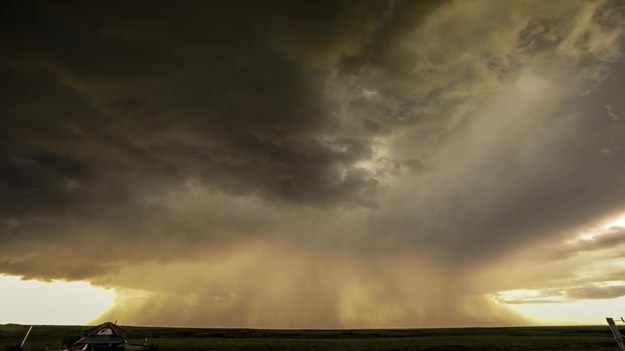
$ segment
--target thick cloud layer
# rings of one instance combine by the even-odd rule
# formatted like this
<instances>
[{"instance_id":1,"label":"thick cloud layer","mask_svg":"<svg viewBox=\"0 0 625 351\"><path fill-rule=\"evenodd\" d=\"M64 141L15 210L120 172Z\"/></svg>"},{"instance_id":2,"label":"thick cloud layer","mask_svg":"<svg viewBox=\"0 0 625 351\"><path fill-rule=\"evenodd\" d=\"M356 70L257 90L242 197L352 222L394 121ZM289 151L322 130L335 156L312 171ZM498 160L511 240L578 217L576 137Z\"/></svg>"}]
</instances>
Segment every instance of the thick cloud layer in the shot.
<instances>
[{"instance_id":1,"label":"thick cloud layer","mask_svg":"<svg viewBox=\"0 0 625 351\"><path fill-rule=\"evenodd\" d=\"M609 249L623 243L622 232L614 229L589 241L561 244L625 210L625 132L625 106L619 97L625 83L623 62L625 6L617 1L488 2L392 1L319 1L312 3L236 1L227 4L199 2L62 4L7 2L0 4L0 194L0 272L43 279L85 280L118 289L119 299L109 315L129 323L226 326L331 327L517 324L526 322L504 306L522 300L488 296L507 289L544 289L534 300L557 296L570 300L623 296L622 287L602 284L621 280L623 256ZM604 250L612 252L605 274L580 279L578 268ZM550 261L552 274L536 274L537 266Z\"/></svg>"}]
</instances>

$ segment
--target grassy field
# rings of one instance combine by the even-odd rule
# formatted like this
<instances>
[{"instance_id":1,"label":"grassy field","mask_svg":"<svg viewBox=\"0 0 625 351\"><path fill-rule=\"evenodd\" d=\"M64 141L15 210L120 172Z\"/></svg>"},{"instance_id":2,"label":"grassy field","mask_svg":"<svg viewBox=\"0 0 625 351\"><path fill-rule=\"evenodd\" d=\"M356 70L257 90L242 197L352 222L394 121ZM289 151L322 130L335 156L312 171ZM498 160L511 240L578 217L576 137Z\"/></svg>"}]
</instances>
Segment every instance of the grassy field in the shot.
<instances>
[{"instance_id":1,"label":"grassy field","mask_svg":"<svg viewBox=\"0 0 625 351\"><path fill-rule=\"evenodd\" d=\"M128 327L130 341L141 342L145 337L158 346L159 351L178 350L184 351L199 350L276 350L320 351L339 350L355 351L380 350L558 350L614 351L619 349L607 326L585 327L532 327L484 328L415 329L345 330L272 330L250 329L213 329L191 328L141 327ZM63 337L79 335L84 328L79 326L35 326L24 347L24 351L33 351L58 348ZM0 351L13 344L19 344L29 327L18 325L0 325Z\"/></svg>"}]
</instances>

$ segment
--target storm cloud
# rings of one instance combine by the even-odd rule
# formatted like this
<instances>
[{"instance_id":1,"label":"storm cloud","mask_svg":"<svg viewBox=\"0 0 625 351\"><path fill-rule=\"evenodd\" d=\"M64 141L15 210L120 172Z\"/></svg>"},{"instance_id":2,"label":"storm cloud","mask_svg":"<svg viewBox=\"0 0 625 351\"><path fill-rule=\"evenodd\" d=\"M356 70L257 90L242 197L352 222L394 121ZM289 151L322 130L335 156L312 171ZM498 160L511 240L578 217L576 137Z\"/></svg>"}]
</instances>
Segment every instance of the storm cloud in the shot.
<instances>
[{"instance_id":1,"label":"storm cloud","mask_svg":"<svg viewBox=\"0 0 625 351\"><path fill-rule=\"evenodd\" d=\"M520 302L491 297L501 290L537 289L573 300L623 296L622 286L601 284L621 280L623 256L612 249L623 243L621 230L603 228L593 240L577 238L625 211L625 128L623 112L625 5L618 1L533 1L513 3L494 1L384 1L74 2L56 3L6 1L0 9L0 273L39 279L85 280L118 291L116 305L104 316L139 324L275 327L362 327L520 324L527 322L504 305ZM585 261L610 251L603 276L580 277ZM542 264L551 267L550 272L537 274Z\"/></svg>"}]
</instances>

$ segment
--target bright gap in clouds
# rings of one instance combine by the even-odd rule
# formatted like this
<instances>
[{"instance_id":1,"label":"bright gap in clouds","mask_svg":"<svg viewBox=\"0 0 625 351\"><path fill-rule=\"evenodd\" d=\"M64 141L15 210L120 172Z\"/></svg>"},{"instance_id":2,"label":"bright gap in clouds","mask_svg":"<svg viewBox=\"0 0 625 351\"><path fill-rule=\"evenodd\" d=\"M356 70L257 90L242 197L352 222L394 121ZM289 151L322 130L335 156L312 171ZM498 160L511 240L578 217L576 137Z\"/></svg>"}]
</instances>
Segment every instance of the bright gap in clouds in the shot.
<instances>
[{"instance_id":1,"label":"bright gap in clouds","mask_svg":"<svg viewBox=\"0 0 625 351\"><path fill-rule=\"evenodd\" d=\"M102 314L112 306L115 295L113 290L95 287L87 282L67 282L55 280L51 282L45 282L33 280L23 280L19 277L13 276L0 275L0 323L35 324L51 324L68 325L85 324Z\"/></svg>"},{"instance_id":2,"label":"bright gap in clouds","mask_svg":"<svg viewBox=\"0 0 625 351\"><path fill-rule=\"evenodd\" d=\"M537 324L544 325L604 325L607 317L619 318L625 314L625 297L610 299L582 300L569 302L555 303L536 303L514 304L507 304L507 306L520 313Z\"/></svg>"},{"instance_id":3,"label":"bright gap in clouds","mask_svg":"<svg viewBox=\"0 0 625 351\"><path fill-rule=\"evenodd\" d=\"M608 228L613 227L625 227L625 214L623 214L621 215L615 219L612 220L607 226Z\"/></svg>"},{"instance_id":4,"label":"bright gap in clouds","mask_svg":"<svg viewBox=\"0 0 625 351\"><path fill-rule=\"evenodd\" d=\"M495 303L503 304L521 314L532 322L542 325L604 325L606 317L619 318L625 315L625 297L569 300L563 295L556 295L544 294L541 290L523 289L498 292L494 297ZM604 221L589 232L577 237L574 242L580 239L587 240L595 240L617 226L625 229L625 212L618 216L612 217ZM624 286L624 281L606 281L599 284L603 286ZM608 261L612 258L608 256L603 263ZM595 260L595 264L600 263Z\"/></svg>"}]
</instances>

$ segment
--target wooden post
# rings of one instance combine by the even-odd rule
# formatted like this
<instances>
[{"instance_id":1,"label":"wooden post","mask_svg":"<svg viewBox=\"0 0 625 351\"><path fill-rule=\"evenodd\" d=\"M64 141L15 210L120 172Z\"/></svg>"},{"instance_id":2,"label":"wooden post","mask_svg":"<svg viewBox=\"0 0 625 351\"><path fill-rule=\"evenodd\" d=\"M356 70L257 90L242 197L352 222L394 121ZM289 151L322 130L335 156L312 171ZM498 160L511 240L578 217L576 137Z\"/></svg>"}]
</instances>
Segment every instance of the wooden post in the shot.
<instances>
[{"instance_id":1,"label":"wooden post","mask_svg":"<svg viewBox=\"0 0 625 351\"><path fill-rule=\"evenodd\" d=\"M621 334L612 318L606 318L607 321L615 339L619 347L620 351L625 351L625 342L624 338Z\"/></svg>"},{"instance_id":2,"label":"wooden post","mask_svg":"<svg viewBox=\"0 0 625 351\"><path fill-rule=\"evenodd\" d=\"M26 340L30 333L33 327L33 325L31 325L21 344L20 347L20 349L22 349Z\"/></svg>"}]
</instances>

